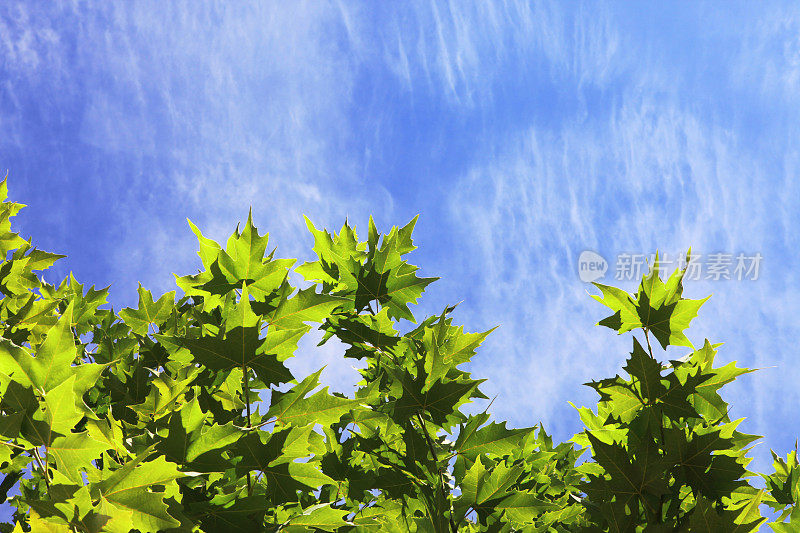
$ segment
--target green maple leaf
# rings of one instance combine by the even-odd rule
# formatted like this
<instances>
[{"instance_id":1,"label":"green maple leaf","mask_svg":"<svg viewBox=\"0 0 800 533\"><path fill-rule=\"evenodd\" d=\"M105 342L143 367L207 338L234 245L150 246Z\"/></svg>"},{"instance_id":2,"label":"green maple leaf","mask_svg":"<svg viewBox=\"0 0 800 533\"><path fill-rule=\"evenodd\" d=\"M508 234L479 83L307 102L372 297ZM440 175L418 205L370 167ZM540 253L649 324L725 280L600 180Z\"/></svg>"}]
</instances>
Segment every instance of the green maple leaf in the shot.
<instances>
[{"instance_id":1,"label":"green maple leaf","mask_svg":"<svg viewBox=\"0 0 800 533\"><path fill-rule=\"evenodd\" d=\"M269 326L282 329L296 329L304 327L306 322L323 322L334 309L349 301L345 298L315 293L313 286L306 289L300 289L294 297L281 299L276 308L270 312L261 313ZM256 311L260 311L264 306L257 301L253 306Z\"/></svg>"},{"instance_id":2,"label":"green maple leaf","mask_svg":"<svg viewBox=\"0 0 800 533\"><path fill-rule=\"evenodd\" d=\"M10 231L10 218L16 215L26 205L18 203L6 201L8 196L7 181L7 173L2 182L0 182L0 222L0 254L4 260L8 252L14 250L23 245L26 241L17 234Z\"/></svg>"},{"instance_id":3,"label":"green maple leaf","mask_svg":"<svg viewBox=\"0 0 800 533\"><path fill-rule=\"evenodd\" d=\"M477 388L484 380L471 380L465 374L451 381L444 382L438 381L432 386L426 387L426 376L423 369L418 369L416 378L405 369L399 370L387 367L387 371L399 385L401 393L394 404L394 415L401 420L406 420L419 413L427 417L436 424L446 429L464 420L464 416L458 411L458 407L473 398L487 398Z\"/></svg>"},{"instance_id":4,"label":"green maple leaf","mask_svg":"<svg viewBox=\"0 0 800 533\"><path fill-rule=\"evenodd\" d=\"M600 402L608 411L609 419L615 419L627 424L631 422L639 413L641 409L649 405L657 405L665 401L670 401L670 391L661 381L661 365L646 353L636 338L634 338L634 346L624 368L630 376L632 380L624 380L618 376L584 384L595 389L601 396ZM686 403L687 408L692 408Z\"/></svg>"},{"instance_id":5,"label":"green maple leaf","mask_svg":"<svg viewBox=\"0 0 800 533\"><path fill-rule=\"evenodd\" d=\"M4 339L0 339L0 372L10 377L24 386L31 386L44 393L58 386L71 376L75 376L75 386L78 394L82 394L95 383L100 374L107 365L90 364L86 363L73 367L72 363L78 356L71 327L72 321L72 304L70 304L54 326L49 329L43 342L36 352L36 356L32 357L26 349Z\"/></svg>"},{"instance_id":6,"label":"green maple leaf","mask_svg":"<svg viewBox=\"0 0 800 533\"><path fill-rule=\"evenodd\" d=\"M85 517L81 522L88 530L94 533L94 531L106 533L130 533L134 517L134 511L116 506L111 503L101 495L94 511L89 517Z\"/></svg>"},{"instance_id":7,"label":"green maple leaf","mask_svg":"<svg viewBox=\"0 0 800 533\"><path fill-rule=\"evenodd\" d=\"M734 521L737 525L737 531L750 531L757 530L759 526L767 520L766 517L762 517L760 509L765 502L766 490L749 486L737 491L728 499L730 503L726 505L726 509L737 515Z\"/></svg>"},{"instance_id":8,"label":"green maple leaf","mask_svg":"<svg viewBox=\"0 0 800 533\"><path fill-rule=\"evenodd\" d=\"M190 294L188 291L187 294L202 296L214 305L204 306L204 310L208 311L211 307L215 307L221 303L226 295L231 291L237 288L241 282L237 283L235 276L225 273L220 266L219 261L215 260L206 272L202 272L194 276L189 276L179 279L184 285L179 284L182 288L186 286L190 287L194 286ZM246 279L241 281L247 283L251 283L255 280L250 279Z\"/></svg>"},{"instance_id":9,"label":"green maple leaf","mask_svg":"<svg viewBox=\"0 0 800 533\"><path fill-rule=\"evenodd\" d=\"M227 447L238 440L242 434L242 430L230 422L223 425L215 424L211 426L193 434L191 440L186 448L186 461L193 465L203 466L206 462L204 459L209 460L213 459L216 454L214 451Z\"/></svg>"},{"instance_id":10,"label":"green maple leaf","mask_svg":"<svg viewBox=\"0 0 800 533\"><path fill-rule=\"evenodd\" d=\"M497 463L491 470L480 477L475 488L476 494L476 504L479 506L484 503L505 495L516 482L523 473L525 469L524 464L516 464L511 466L507 466L502 463ZM467 478L464 483L467 484Z\"/></svg>"},{"instance_id":11,"label":"green maple leaf","mask_svg":"<svg viewBox=\"0 0 800 533\"><path fill-rule=\"evenodd\" d=\"M310 281L320 281L327 292L331 290L339 291L356 285L354 273L358 271L359 267L366 256L363 243L359 243L355 229L350 227L346 221L338 235L332 235L325 230L317 230L308 217L304 216L307 227L314 237L313 251L320 257L318 261L304 263L295 269L297 273L303 276Z\"/></svg>"},{"instance_id":12,"label":"green maple leaf","mask_svg":"<svg viewBox=\"0 0 800 533\"><path fill-rule=\"evenodd\" d=\"M307 225L315 239L314 249L320 260L302 265L296 271L308 279L322 282L324 290L333 291L338 295L346 295L353 300L356 311L364 310L373 300L379 302L388 312L389 317L396 319L404 318L416 322L407 304L416 302L426 286L439 278L418 278L415 273L418 268L402 260L401 256L415 249L411 241L411 233L416 222L416 217L402 229L393 228L390 234L384 236L381 248L377 249L378 239L374 224L371 220L369 243L359 243L355 231L346 224L339 235L332 236L326 231L320 231L306 218ZM365 244L369 244L369 252L363 252Z\"/></svg>"},{"instance_id":13,"label":"green maple leaf","mask_svg":"<svg viewBox=\"0 0 800 533\"><path fill-rule=\"evenodd\" d=\"M68 434L83 416L78 408L80 400L74 392L74 375L69 378L56 387L45 393L41 408L33 419L44 421L47 427L47 434L40 435L41 444L48 445L52 440L52 433Z\"/></svg>"},{"instance_id":14,"label":"green maple leaf","mask_svg":"<svg viewBox=\"0 0 800 533\"><path fill-rule=\"evenodd\" d=\"M482 479L487 475L487 468L479 458L465 473L465 475L460 484L461 494L454 502L454 515L458 518L459 523L465 519L466 515L470 508L479 503L478 493Z\"/></svg>"},{"instance_id":15,"label":"green maple leaf","mask_svg":"<svg viewBox=\"0 0 800 533\"><path fill-rule=\"evenodd\" d=\"M20 385L17 381L11 381L6 387L0 400L0 408L4 413L0 418L0 434L9 439L21 437L27 440L32 439L36 440L38 433L46 433L46 429L39 420L35 422L32 418L39 408L39 399L32 388Z\"/></svg>"},{"instance_id":16,"label":"green maple leaf","mask_svg":"<svg viewBox=\"0 0 800 533\"><path fill-rule=\"evenodd\" d=\"M171 414L169 424L169 432L167 438L160 444L158 449L170 460L178 464L188 464L193 471L202 472L222 471L230 466L221 456L220 450L225 448L236 442L243 434L242 430L236 427L230 422L223 425L209 423L209 413L203 412L196 397L184 405L180 410Z\"/></svg>"},{"instance_id":17,"label":"green maple leaf","mask_svg":"<svg viewBox=\"0 0 800 533\"><path fill-rule=\"evenodd\" d=\"M42 287L42 281L32 272L35 270L40 271L48 269L56 260L65 256L46 252L32 247L32 243L30 239L21 244L17 250L12 254L11 260L4 260L0 266L0 292L13 299L21 297L36 296L31 293L32 289Z\"/></svg>"},{"instance_id":18,"label":"green maple leaf","mask_svg":"<svg viewBox=\"0 0 800 533\"><path fill-rule=\"evenodd\" d=\"M724 435L725 426L697 429L689 439L681 428L664 428L666 454L665 460L679 466L674 475L678 481L691 487L695 492L715 500L727 495L747 483L741 479L748 473L741 457L716 452L732 450L736 449L731 435ZM732 433L731 428L726 433Z\"/></svg>"},{"instance_id":19,"label":"green maple leaf","mask_svg":"<svg viewBox=\"0 0 800 533\"><path fill-rule=\"evenodd\" d=\"M327 503L318 503L303 509L301 513L293 515L282 523L281 531L301 533L312 530L335 531L353 524L344 518L350 514L350 510L336 509Z\"/></svg>"},{"instance_id":20,"label":"green maple leaf","mask_svg":"<svg viewBox=\"0 0 800 533\"><path fill-rule=\"evenodd\" d=\"M97 307L107 303L108 290L110 286L96 291L93 284L84 295L83 285L77 282L72 273L64 279L58 288L43 283L39 290L46 299L59 301L59 310L65 315L67 307L72 307L71 324L80 335L92 331L94 321L101 312Z\"/></svg>"},{"instance_id":21,"label":"green maple leaf","mask_svg":"<svg viewBox=\"0 0 800 533\"><path fill-rule=\"evenodd\" d=\"M209 270L211 265L218 257L221 247L220 245L211 239L206 238L195 224L193 223L187 217L187 221L192 231L198 239L200 249L197 253L205 269Z\"/></svg>"},{"instance_id":22,"label":"green maple leaf","mask_svg":"<svg viewBox=\"0 0 800 533\"><path fill-rule=\"evenodd\" d=\"M0 279L3 279L0 283L0 292L9 297L14 298L28 294L29 288L36 285L30 278L30 269L28 266L28 259L24 258L10 260L4 262L0 268Z\"/></svg>"},{"instance_id":23,"label":"green maple leaf","mask_svg":"<svg viewBox=\"0 0 800 533\"><path fill-rule=\"evenodd\" d=\"M31 531L35 531L38 533L73 533L72 529L68 524L61 522L56 522L53 518L47 519L41 517L35 510L31 509L29 515L28 525L31 527ZM22 533L23 530L19 522L12 533Z\"/></svg>"},{"instance_id":24,"label":"green maple leaf","mask_svg":"<svg viewBox=\"0 0 800 533\"><path fill-rule=\"evenodd\" d=\"M92 438L88 432L72 433L54 438L47 448L49 457L53 459L59 472L75 483L83 483L80 471L91 467L91 461L96 459L108 449L107 445Z\"/></svg>"},{"instance_id":25,"label":"green maple leaf","mask_svg":"<svg viewBox=\"0 0 800 533\"><path fill-rule=\"evenodd\" d=\"M550 521L565 520L570 510L563 508L559 504L543 500L535 491L515 491L508 495L494 505L495 511L502 511L504 521L509 520L513 524L520 526L534 523L534 518L538 518L542 514L549 512L559 513L555 516L548 517ZM573 509L573 514L580 509Z\"/></svg>"},{"instance_id":26,"label":"green maple leaf","mask_svg":"<svg viewBox=\"0 0 800 533\"><path fill-rule=\"evenodd\" d=\"M243 282L247 282L251 292L256 298L260 299L277 289L287 277L288 270L297 260L291 259L272 260L272 254L265 258L266 250L268 243L268 233L260 237L257 230L252 223L252 211L250 211L243 231L239 233L238 226L227 242L226 250L219 253L219 265L227 280L234 285L239 285Z\"/></svg>"},{"instance_id":27,"label":"green maple leaf","mask_svg":"<svg viewBox=\"0 0 800 533\"><path fill-rule=\"evenodd\" d=\"M601 466L609 477L599 484L600 500L608 499L613 493L619 503L630 504L635 501L639 501L652 513L657 507L660 497L669 493L669 488L664 477L665 460L661 457L654 445L648 441L639 448L635 457L631 457L632 450L627 450L623 445L615 443L608 444L595 437L591 432L586 432L591 446L594 459ZM591 482L583 488L590 494L595 491Z\"/></svg>"},{"instance_id":28,"label":"green maple leaf","mask_svg":"<svg viewBox=\"0 0 800 533\"><path fill-rule=\"evenodd\" d=\"M663 414L673 420L693 418L702 418L694 406L694 394L712 375L699 372L680 371L661 376L662 365L648 355L636 339L634 339L634 348L624 368L630 374L631 380L624 380L618 376L597 381L586 383L600 394L600 404L607 423L616 420L626 424L631 423L645 408L646 415L658 418ZM659 411L653 411L651 407L658 407Z\"/></svg>"},{"instance_id":29,"label":"green maple leaf","mask_svg":"<svg viewBox=\"0 0 800 533\"><path fill-rule=\"evenodd\" d=\"M471 463L480 456L490 454L498 456L502 456L512 453L532 430L532 428L506 429L506 422L498 423L493 422L485 426L482 425L489 419L489 415L485 413L470 416L460 430L454 446L456 453L465 458Z\"/></svg>"},{"instance_id":30,"label":"green maple leaf","mask_svg":"<svg viewBox=\"0 0 800 533\"><path fill-rule=\"evenodd\" d=\"M774 522L769 524L773 531L777 533L796 533L800 528L800 507L797 506L792 509L789 522Z\"/></svg>"},{"instance_id":31,"label":"green maple leaf","mask_svg":"<svg viewBox=\"0 0 800 533\"><path fill-rule=\"evenodd\" d=\"M682 331L687 328L701 306L710 296L700 300L682 299L682 280L686 270L676 269L665 284L659 277L658 254L656 260L649 273L644 276L636 294L632 295L618 288L596 283L592 283L601 290L602 296L592 295L592 297L613 310L614 314L600 321L599 324L615 330L620 334L638 328L642 328L652 333L665 350L668 345L694 347Z\"/></svg>"},{"instance_id":32,"label":"green maple leaf","mask_svg":"<svg viewBox=\"0 0 800 533\"><path fill-rule=\"evenodd\" d=\"M255 494L251 496L243 496L237 493L218 495L202 505L193 506L193 516L199 520L203 531L240 531L244 532L262 530L264 523L264 517L269 503L264 494Z\"/></svg>"},{"instance_id":33,"label":"green maple leaf","mask_svg":"<svg viewBox=\"0 0 800 533\"><path fill-rule=\"evenodd\" d=\"M292 330L268 332L266 339L260 339L260 317L252 312L247 285L243 285L243 289L240 301L231 308L226 305L226 328L214 337L204 336L197 338L155 335L159 341L187 348L196 361L214 371L229 371L234 368L251 368L260 380L267 385L284 383L293 379L289 370L281 362L292 353L297 346L296 342L307 330L308 326Z\"/></svg>"},{"instance_id":34,"label":"green maple leaf","mask_svg":"<svg viewBox=\"0 0 800 533\"><path fill-rule=\"evenodd\" d=\"M736 362L731 362L724 366L715 368L713 365L717 350L721 343L713 345L706 339L703 347L691 353L686 361L673 361L674 373L682 380L686 380L690 374L695 373L704 376L702 382L697 384L690 399L696 410L708 420L716 420L727 421L728 404L721 397L718 392L721 387L733 381L740 376L754 371L754 369L736 367Z\"/></svg>"},{"instance_id":35,"label":"green maple leaf","mask_svg":"<svg viewBox=\"0 0 800 533\"><path fill-rule=\"evenodd\" d=\"M160 324L169 317L174 307L174 303L175 291L171 291L161 296L155 303L150 291L145 289L139 284L138 290L139 300L138 309L126 308L120 311L119 315L126 323L131 328L134 333L141 335L146 335L150 324Z\"/></svg>"},{"instance_id":36,"label":"green maple leaf","mask_svg":"<svg viewBox=\"0 0 800 533\"><path fill-rule=\"evenodd\" d=\"M140 419L145 420L149 419L156 420L170 413L175 405L182 400L194 381L201 372L201 368L191 367L184 367L175 377L165 372L153 372L156 376L150 380L151 387L144 403L128 406L134 411L140 415Z\"/></svg>"},{"instance_id":37,"label":"green maple leaf","mask_svg":"<svg viewBox=\"0 0 800 533\"><path fill-rule=\"evenodd\" d=\"M199 255L205 270L198 274L180 277L176 275L176 282L188 296L203 296L203 310L208 311L222 304L224 295L244 283L250 287L250 293L260 300L277 290L284 282L288 274L288 270L294 263L295 259L273 259L274 251L265 257L268 235L260 236L252 223L252 213L250 213L244 229L240 234L238 226L229 239L225 250L216 242L203 236L201 232L191 221L187 219L200 244Z\"/></svg>"},{"instance_id":38,"label":"green maple leaf","mask_svg":"<svg viewBox=\"0 0 800 533\"><path fill-rule=\"evenodd\" d=\"M40 342L44 333L57 321L53 316L53 312L59 304L55 301L48 301L43 298L38 298L35 294L31 294L22 306L15 311L11 311L5 321L10 327L2 335L18 345L22 345L26 342L36 344Z\"/></svg>"},{"instance_id":39,"label":"green maple leaf","mask_svg":"<svg viewBox=\"0 0 800 533\"><path fill-rule=\"evenodd\" d=\"M48 269L59 259L67 257L66 255L56 254L36 249L37 248L30 249L31 242L29 239L25 257L27 260L27 266L29 270L43 271Z\"/></svg>"},{"instance_id":40,"label":"green maple leaf","mask_svg":"<svg viewBox=\"0 0 800 533\"><path fill-rule=\"evenodd\" d=\"M693 393L710 377L706 374L700 373L693 374L686 376L684 380L673 372L664 376L666 382L667 392L660 398L660 402L663 406L663 413L673 420L696 418L702 418L692 403Z\"/></svg>"},{"instance_id":41,"label":"green maple leaf","mask_svg":"<svg viewBox=\"0 0 800 533\"><path fill-rule=\"evenodd\" d=\"M73 434L72 430L83 417L85 409L80 398L75 393L75 376L71 376L67 380L44 394L43 401L39 402L31 388L22 386L15 382L9 386L3 398L2 407L15 413L4 419L5 424L15 424L20 436L35 446L44 446L46 458L54 460L59 471L72 482L82 484L80 470L85 468L107 448L105 444L94 439L85 431ZM10 431L9 427L3 431Z\"/></svg>"},{"instance_id":42,"label":"green maple leaf","mask_svg":"<svg viewBox=\"0 0 800 533\"><path fill-rule=\"evenodd\" d=\"M644 350L638 340L634 337L634 347L630 357L627 361L625 366L623 367L629 375L637 380L637 391L644 400L654 403L666 393L666 389L661 382L661 375L662 367L660 363L648 355Z\"/></svg>"},{"instance_id":43,"label":"green maple leaf","mask_svg":"<svg viewBox=\"0 0 800 533\"><path fill-rule=\"evenodd\" d=\"M223 296L235 288L235 285L228 283L219 269L218 264L215 262L208 271L203 272L193 275L189 275L180 277L174 274L176 280L176 284L183 290L186 295L194 298L201 297L203 306L199 308L205 313L209 313L223 304Z\"/></svg>"},{"instance_id":44,"label":"green maple leaf","mask_svg":"<svg viewBox=\"0 0 800 533\"><path fill-rule=\"evenodd\" d=\"M249 431L230 448L237 459L236 464L237 470L242 473L255 470L264 471L267 467L288 462L292 462L296 459L307 458L311 453L311 435L313 426L280 428L270 433L257 430Z\"/></svg>"},{"instance_id":45,"label":"green maple leaf","mask_svg":"<svg viewBox=\"0 0 800 533\"><path fill-rule=\"evenodd\" d=\"M558 505L542 500L535 492L523 491L516 488L518 481L525 473L527 467L523 462L510 465L499 463L493 465L485 459L478 458L469 469L460 485L462 493L454 502L454 513L459 524L465 520L467 510L472 509L484 520L490 515L503 516L504 522L509 520L518 524L533 524L533 518L541 513L561 509Z\"/></svg>"},{"instance_id":46,"label":"green maple leaf","mask_svg":"<svg viewBox=\"0 0 800 533\"><path fill-rule=\"evenodd\" d=\"M293 427L275 431L269 435L259 431L251 432L238 440L232 451L236 461L236 471L240 474L254 470L262 472L267 496L274 505L296 500L298 491L307 491L328 484L335 484L334 480L325 474L312 462L307 460L311 453L311 437L313 429L310 425L302 428ZM304 462L299 462L295 460L303 458Z\"/></svg>"},{"instance_id":47,"label":"green maple leaf","mask_svg":"<svg viewBox=\"0 0 800 533\"><path fill-rule=\"evenodd\" d=\"M345 414L358 405L358 400L350 399L332 395L328 393L328 387L324 387L313 395L307 395L319 386L319 378L324 367L310 375L286 392L272 391L271 404L266 416L269 420L274 417L278 426L286 425L303 426L313 423L318 423L324 426L330 426L338 421Z\"/></svg>"},{"instance_id":48,"label":"green maple leaf","mask_svg":"<svg viewBox=\"0 0 800 533\"><path fill-rule=\"evenodd\" d=\"M320 328L326 332L318 345L323 345L328 339L334 335L343 343L350 345L343 357L359 359L376 356L381 351L391 350L400 340L394 327L394 322L389 318L387 310L384 308L374 315L362 315L350 314L346 315L336 314L330 316Z\"/></svg>"},{"instance_id":49,"label":"green maple leaf","mask_svg":"<svg viewBox=\"0 0 800 533\"><path fill-rule=\"evenodd\" d=\"M800 464L798 461L796 450L788 452L787 456L785 460L771 450L771 454L773 458L773 467L775 472L769 476L761 474L764 479L772 497L775 501L767 503L775 510L782 510L786 505L791 505L800 500ZM786 517L782 516L779 521Z\"/></svg>"},{"instance_id":50,"label":"green maple leaf","mask_svg":"<svg viewBox=\"0 0 800 533\"><path fill-rule=\"evenodd\" d=\"M363 507L352 519L353 523L365 529L372 530L386 531L388 533L404 533L409 530L403 527L406 525L402 515L403 510L408 507L397 501L380 497L373 505Z\"/></svg>"},{"instance_id":51,"label":"green maple leaf","mask_svg":"<svg viewBox=\"0 0 800 533\"><path fill-rule=\"evenodd\" d=\"M116 455L120 457L129 457L130 453L125 446L122 425L116 420L111 412L107 412L103 418L99 419L89 418L86 423L86 428L89 435L95 440L104 443L107 450L113 450Z\"/></svg>"},{"instance_id":52,"label":"green maple leaf","mask_svg":"<svg viewBox=\"0 0 800 533\"><path fill-rule=\"evenodd\" d=\"M697 501L694 508L691 513L689 521L687 525L687 530L691 532L719 532L744 533L758 530L759 526L767 519L759 517L747 523L740 522L740 517L737 513L728 510L718 511L713 505L712 501L700 495ZM752 518L749 514L743 518Z\"/></svg>"},{"instance_id":53,"label":"green maple leaf","mask_svg":"<svg viewBox=\"0 0 800 533\"><path fill-rule=\"evenodd\" d=\"M298 341L311 329L307 326L302 326L295 329L284 330L276 329L269 329L266 334L263 343L257 351L257 363L251 363L258 373L260 368L262 373L270 372L275 373L285 382L289 382L292 378L291 374L282 370L271 370L270 363L273 359L281 363L291 357L298 348ZM263 376L259 374L259 376L263 381ZM261 362L262 357L267 359Z\"/></svg>"},{"instance_id":54,"label":"green maple leaf","mask_svg":"<svg viewBox=\"0 0 800 533\"><path fill-rule=\"evenodd\" d=\"M416 303L418 298L429 284L439 279L435 277L421 278L416 275L417 267L404 262L394 268L386 271L372 270L359 273L355 295L355 305L358 310L366 307L370 301L377 301L388 310L389 316L397 320L404 319L414 322L416 321L407 304Z\"/></svg>"},{"instance_id":55,"label":"green maple leaf","mask_svg":"<svg viewBox=\"0 0 800 533\"><path fill-rule=\"evenodd\" d=\"M639 411L645 405L634 387L631 383L617 376L614 378L609 378L598 381L589 382L584 385L594 388L599 393L601 397L599 401L605 408L605 414L607 414L607 422L617 420L623 423L628 423L636 417Z\"/></svg>"},{"instance_id":56,"label":"green maple leaf","mask_svg":"<svg viewBox=\"0 0 800 533\"><path fill-rule=\"evenodd\" d=\"M455 327L451 325L451 319L444 318L448 311L449 307L440 316L437 325L424 328L421 335L422 345L425 352L425 362L426 382L421 392L426 392L438 381L443 381L451 369L470 360L475 355L475 350L495 328L482 333L463 333L463 326ZM410 336L414 337L414 331Z\"/></svg>"},{"instance_id":57,"label":"green maple leaf","mask_svg":"<svg viewBox=\"0 0 800 533\"><path fill-rule=\"evenodd\" d=\"M93 498L104 498L108 503L109 510L119 511L120 515L130 511L130 529L137 529L143 533L154 533L166 529L178 527L181 523L168 513L168 506L164 499L165 492L157 492L158 487L177 488L175 481L187 475L179 471L176 464L167 461L160 456L150 462L143 462L151 452L145 451L113 472L107 478L91 485L90 490Z\"/></svg>"}]
</instances>

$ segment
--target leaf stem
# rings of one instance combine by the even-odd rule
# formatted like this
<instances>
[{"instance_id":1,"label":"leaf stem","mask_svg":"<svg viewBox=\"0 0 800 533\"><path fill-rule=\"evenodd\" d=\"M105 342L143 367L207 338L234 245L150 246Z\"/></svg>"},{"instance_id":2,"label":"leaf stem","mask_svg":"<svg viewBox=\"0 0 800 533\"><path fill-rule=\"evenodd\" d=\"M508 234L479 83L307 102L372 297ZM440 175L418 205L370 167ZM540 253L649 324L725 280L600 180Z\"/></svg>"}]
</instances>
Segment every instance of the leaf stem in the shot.
<instances>
[{"instance_id":1,"label":"leaf stem","mask_svg":"<svg viewBox=\"0 0 800 533\"><path fill-rule=\"evenodd\" d=\"M428 432L423 418L418 410L416 415L432 455L433 463L434 467L436 468L439 479L439 485L444 501L448 502L448 495L445 489L444 484L445 484L442 472L438 465L437 454L432 440ZM452 533L457 533L457 529L451 513L449 518L449 522Z\"/></svg>"},{"instance_id":2,"label":"leaf stem","mask_svg":"<svg viewBox=\"0 0 800 533\"><path fill-rule=\"evenodd\" d=\"M243 373L242 380L246 406L246 411L247 427L251 429L251 409L250 407L248 369L246 364L242 364ZM247 476L248 496L252 496L252 488L251 473L248 469Z\"/></svg>"},{"instance_id":3,"label":"leaf stem","mask_svg":"<svg viewBox=\"0 0 800 533\"><path fill-rule=\"evenodd\" d=\"M33 454L36 461L39 467L43 474L47 489L48 496L50 492L50 484L47 470L46 465L42 463L41 457L39 453L37 448L33 448Z\"/></svg>"},{"instance_id":4,"label":"leaf stem","mask_svg":"<svg viewBox=\"0 0 800 533\"><path fill-rule=\"evenodd\" d=\"M662 517L664 501L664 496L663 494L659 496L659 503L657 508L654 512L654 523L662 523ZM658 410L659 416L659 431L662 447L666 445L665 440L663 415L660 406ZM655 360L649 338L648 328L643 327L650 357ZM661 368L660 363L658 368Z\"/></svg>"},{"instance_id":5,"label":"leaf stem","mask_svg":"<svg viewBox=\"0 0 800 533\"><path fill-rule=\"evenodd\" d=\"M248 426L242 429L249 431L256 430L268 424L273 422L277 422L278 418L276 417L272 417L267 420L260 423L255 426L250 426L249 413L248 415Z\"/></svg>"},{"instance_id":6,"label":"leaf stem","mask_svg":"<svg viewBox=\"0 0 800 533\"><path fill-rule=\"evenodd\" d=\"M652 349L649 338L648 329L645 327L643 327L644 332L648 348L649 354L652 359L655 359L653 355Z\"/></svg>"},{"instance_id":7,"label":"leaf stem","mask_svg":"<svg viewBox=\"0 0 800 533\"><path fill-rule=\"evenodd\" d=\"M29 449L22 446L9 442L2 442L0 444L24 451L26 451Z\"/></svg>"}]
</instances>

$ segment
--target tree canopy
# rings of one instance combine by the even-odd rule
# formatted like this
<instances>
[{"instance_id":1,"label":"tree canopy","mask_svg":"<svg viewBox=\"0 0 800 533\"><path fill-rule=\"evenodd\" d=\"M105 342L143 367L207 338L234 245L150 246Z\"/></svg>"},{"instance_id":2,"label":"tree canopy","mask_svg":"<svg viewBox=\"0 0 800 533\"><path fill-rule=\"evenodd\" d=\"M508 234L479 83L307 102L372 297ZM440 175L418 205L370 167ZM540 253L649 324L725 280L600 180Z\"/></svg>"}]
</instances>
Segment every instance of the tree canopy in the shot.
<instances>
[{"instance_id":1,"label":"tree canopy","mask_svg":"<svg viewBox=\"0 0 800 533\"><path fill-rule=\"evenodd\" d=\"M454 322L455 305L418 321L410 307L437 278L421 277L406 258L416 247L411 239L416 220L381 235L370 217L365 242L347 222L337 234L317 228L307 219L317 260L295 266L295 260L278 258L249 218L222 247L189 222L198 239L203 271L175 278L184 295L177 300L175 290L157 298L140 285L138 308L106 309L108 289L85 288L71 274L56 287L37 275L64 256L40 250L11 230L10 220L24 205L8 201L6 180L0 184L0 293L0 492L15 507L14 522L0 526L0 531L69 532L385 531L408 532L612 531L616 532L755 531L765 520L760 509L767 504L780 515L770 526L776 531L800 531L800 477L796 449L784 459L775 454L775 472L762 475L766 488L755 487L747 453L758 436L739 432L740 420L731 420L719 389L752 369L713 364L719 343L694 346L685 333L704 301L683 298L683 269L663 280L656 262L633 294L599 283L597 300L613 312L599 324L634 337L622 375L586 383L600 395L596 408L575 408L585 428L568 442L555 443L542 426L511 429L485 412L466 414L464 406L486 397L466 367L490 331L469 332ZM320 386L321 369L306 376L294 376L285 363L313 327L322 331L321 345L335 338L345 346L342 356L362 361L361 379L351 397ZM667 346L680 346L688 352L679 360L662 360ZM301 289L290 283L290 271L300 275L310 286Z\"/></svg>"}]
</instances>

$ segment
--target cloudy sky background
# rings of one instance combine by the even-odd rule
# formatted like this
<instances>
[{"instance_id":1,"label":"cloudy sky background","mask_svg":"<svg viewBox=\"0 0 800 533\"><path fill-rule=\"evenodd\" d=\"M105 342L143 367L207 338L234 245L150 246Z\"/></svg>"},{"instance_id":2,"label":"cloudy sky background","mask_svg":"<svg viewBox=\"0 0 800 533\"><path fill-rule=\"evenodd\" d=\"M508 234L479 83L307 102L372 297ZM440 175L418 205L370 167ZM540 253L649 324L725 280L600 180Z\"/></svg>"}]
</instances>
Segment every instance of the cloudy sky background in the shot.
<instances>
[{"instance_id":1,"label":"cloudy sky background","mask_svg":"<svg viewBox=\"0 0 800 533\"><path fill-rule=\"evenodd\" d=\"M426 292L415 312L419 318L464 299L455 316L470 332L502 326L488 338L471 367L474 376L488 378L483 391L496 398L491 412L519 427L542 423L561 441L582 428L569 402L593 407L598 396L582 383L620 373L632 341L594 324L607 314L586 292L598 292L578 279L577 259L582 250L596 250L611 262L605 281L633 290L636 283L614 281L614 260L619 253L649 254L658 249L673 258L690 247L704 260L712 252L762 254L758 280L687 281L685 294L696 299L714 293L687 334L693 342L724 342L717 362L764 368L725 388L734 418L747 417L740 429L767 437L755 450L754 469L768 470L770 446L784 455L800 435L797 346L800 305L797 226L800 221L800 10L795 3L725 4L619 5L459 1L392 4L340 2L209 3L37 4L6 2L0 6L0 170L8 169L10 198L28 205L15 220L17 229L42 249L69 255L44 276L52 283L73 272L79 281L99 288L110 284L114 310L136 305L138 281L158 295L176 288L172 274L193 274L200 264L187 216L212 238L223 242L252 205L255 224L278 246L278 256L310 260L313 240L301 219L305 213L319 226L338 229L347 216L363 233L370 213L384 232L420 213L411 262L420 266L422 275L443 277ZM319 351L308 341L291 365L300 376L329 363L322 379L336 390L350 391L357 376L334 345Z\"/></svg>"}]
</instances>

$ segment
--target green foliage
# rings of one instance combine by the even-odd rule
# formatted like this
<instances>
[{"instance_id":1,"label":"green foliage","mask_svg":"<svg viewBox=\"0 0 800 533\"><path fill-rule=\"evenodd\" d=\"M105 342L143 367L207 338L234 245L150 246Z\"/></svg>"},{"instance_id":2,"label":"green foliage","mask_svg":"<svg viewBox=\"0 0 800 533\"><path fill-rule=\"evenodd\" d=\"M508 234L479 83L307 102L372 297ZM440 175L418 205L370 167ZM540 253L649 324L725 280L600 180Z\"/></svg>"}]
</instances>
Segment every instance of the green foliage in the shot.
<instances>
[{"instance_id":1,"label":"green foliage","mask_svg":"<svg viewBox=\"0 0 800 533\"><path fill-rule=\"evenodd\" d=\"M634 295L601 284L598 299L615 312L601 323L621 333L641 329L646 343L635 340L621 376L589 383L601 396L596 410L578 409L586 428L569 442L556 444L541 426L512 430L486 413L466 414L463 406L486 397L465 367L490 332L467 332L453 321L454 305L417 322L410 307L436 278L419 277L405 256L416 249L411 237L416 220L381 236L370 218L366 242L346 222L338 234L316 229L307 219L317 258L294 269L310 286L298 289L288 279L295 260L275 258L249 216L241 233L238 227L222 248L189 222L198 239L203 271L175 279L185 295L176 301L174 290L156 299L140 285L137 309L103 310L108 290L85 289L71 275L56 288L37 276L61 256L40 251L11 231L9 221L23 205L8 202L5 180L0 185L0 241L4 255L0 271L0 465L2 497L17 486L15 523L0 526L0 531L106 532L349 531L445 532L466 531L752 531L763 521L758 506L768 504L781 514L776 531L797 530L800 480L796 451L777 461L763 491L749 485L748 447L757 437L738 432L718 389L748 371L731 364L714 367L717 346L709 343L666 365L657 360L650 346L650 334L663 346L692 346L684 332L704 300L683 299L681 270L664 282L653 268ZM319 388L321 370L295 378L285 364L314 326L322 332L321 345L335 338L345 346L343 356L362 361L361 378L352 397ZM578 466L579 456L588 449L592 458Z\"/></svg>"}]
</instances>

